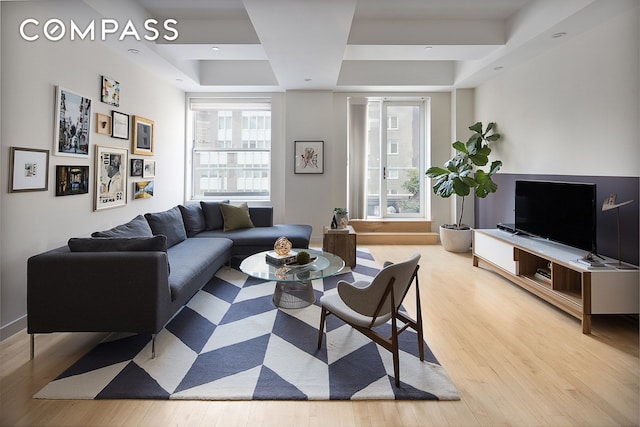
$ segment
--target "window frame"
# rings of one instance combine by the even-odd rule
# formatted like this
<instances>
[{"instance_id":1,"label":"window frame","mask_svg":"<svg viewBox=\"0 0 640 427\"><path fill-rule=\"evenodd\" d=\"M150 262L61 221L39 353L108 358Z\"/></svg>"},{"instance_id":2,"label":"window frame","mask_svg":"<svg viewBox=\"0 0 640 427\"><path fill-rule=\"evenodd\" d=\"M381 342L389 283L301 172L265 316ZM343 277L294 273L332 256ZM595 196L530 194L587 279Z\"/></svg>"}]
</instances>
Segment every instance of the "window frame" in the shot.
<instances>
[{"instance_id":1,"label":"window frame","mask_svg":"<svg viewBox=\"0 0 640 427\"><path fill-rule=\"evenodd\" d=\"M194 201L207 200L270 201L273 193L273 107L271 98L260 98L254 99L240 98L188 97L186 105L187 111L187 141L186 184L185 189L188 195L188 199ZM216 179L229 180L227 174L230 169L224 169L216 170L208 166L211 172L217 172L207 177L199 175L199 168L197 160L199 153L231 153L238 158L245 157L245 161L253 161L251 168L244 167L247 163L234 165L238 175L233 178L237 184L236 191L225 191L221 192L213 191L208 194L204 191L198 191L198 181L203 179ZM232 111L232 115L226 115L225 124L229 123L228 118L233 116L232 123L235 119L235 114L239 113L237 121L240 129L232 130L232 140L223 145L207 149L199 148L197 118L198 111ZM269 123L259 129L248 129L248 134L241 128L244 121L244 112L257 111L268 112L269 120L258 120L259 115L248 116L248 122L252 122L252 117L256 119L255 123ZM240 190L251 180L261 180L265 191L249 192ZM250 138L245 141L243 137L259 135L262 131L268 139L255 140ZM217 137L219 130L220 117L213 121L216 129L210 129ZM267 164L263 162L266 153ZM216 173L220 177L213 177ZM229 185L227 181L223 186Z\"/></svg>"}]
</instances>

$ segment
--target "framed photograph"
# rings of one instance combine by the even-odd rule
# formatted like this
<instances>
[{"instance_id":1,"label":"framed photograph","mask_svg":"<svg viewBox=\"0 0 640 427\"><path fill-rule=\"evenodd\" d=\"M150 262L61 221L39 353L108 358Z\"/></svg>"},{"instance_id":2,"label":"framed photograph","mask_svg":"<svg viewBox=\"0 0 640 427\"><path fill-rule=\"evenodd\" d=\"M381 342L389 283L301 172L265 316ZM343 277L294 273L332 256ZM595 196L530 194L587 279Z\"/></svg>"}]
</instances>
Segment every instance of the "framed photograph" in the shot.
<instances>
[{"instance_id":1,"label":"framed photograph","mask_svg":"<svg viewBox=\"0 0 640 427\"><path fill-rule=\"evenodd\" d=\"M91 100L59 86L56 89L56 98L54 142L54 155L88 158L90 133Z\"/></svg>"},{"instance_id":2,"label":"framed photograph","mask_svg":"<svg viewBox=\"0 0 640 427\"><path fill-rule=\"evenodd\" d=\"M56 196L62 196L84 194L89 193L89 166L74 166L56 165Z\"/></svg>"},{"instance_id":3,"label":"framed photograph","mask_svg":"<svg viewBox=\"0 0 640 427\"><path fill-rule=\"evenodd\" d=\"M120 207L125 206L127 201L126 194L126 169L128 153L127 149L116 147L96 146L95 155L95 191L94 210L101 210L116 207Z\"/></svg>"},{"instance_id":4,"label":"framed photograph","mask_svg":"<svg viewBox=\"0 0 640 427\"><path fill-rule=\"evenodd\" d=\"M156 173L155 171L156 169L156 161L154 160L144 160L143 173L143 177L146 178L154 178Z\"/></svg>"},{"instance_id":5,"label":"framed photograph","mask_svg":"<svg viewBox=\"0 0 640 427\"><path fill-rule=\"evenodd\" d=\"M45 191L48 190L48 176L49 150L10 147L9 184L9 192Z\"/></svg>"},{"instance_id":6,"label":"framed photograph","mask_svg":"<svg viewBox=\"0 0 640 427\"><path fill-rule=\"evenodd\" d=\"M132 153L140 155L153 155L154 149L154 121L137 116L133 116L133 142Z\"/></svg>"},{"instance_id":7,"label":"framed photograph","mask_svg":"<svg viewBox=\"0 0 640 427\"><path fill-rule=\"evenodd\" d=\"M131 159L130 170L130 176L135 177L142 177L143 175L143 167L144 163L143 159Z\"/></svg>"},{"instance_id":8,"label":"framed photograph","mask_svg":"<svg viewBox=\"0 0 640 427\"><path fill-rule=\"evenodd\" d=\"M154 183L153 179L148 181L138 181L133 183L133 190L134 192L133 199L147 199L153 197Z\"/></svg>"},{"instance_id":9,"label":"framed photograph","mask_svg":"<svg viewBox=\"0 0 640 427\"><path fill-rule=\"evenodd\" d=\"M99 113L96 113L96 132L99 134L111 135L112 131L111 127L112 119L107 115Z\"/></svg>"},{"instance_id":10,"label":"framed photograph","mask_svg":"<svg viewBox=\"0 0 640 427\"><path fill-rule=\"evenodd\" d=\"M112 111L112 131L111 136L115 138L124 139L129 139L129 115L115 111Z\"/></svg>"},{"instance_id":11,"label":"framed photograph","mask_svg":"<svg viewBox=\"0 0 640 427\"><path fill-rule=\"evenodd\" d=\"M294 172L297 174L322 174L324 171L324 164L323 141L295 141L295 159Z\"/></svg>"},{"instance_id":12,"label":"framed photograph","mask_svg":"<svg viewBox=\"0 0 640 427\"><path fill-rule=\"evenodd\" d=\"M119 107L120 87L120 83L113 79L109 78L103 75L101 81L101 102L117 107Z\"/></svg>"}]
</instances>

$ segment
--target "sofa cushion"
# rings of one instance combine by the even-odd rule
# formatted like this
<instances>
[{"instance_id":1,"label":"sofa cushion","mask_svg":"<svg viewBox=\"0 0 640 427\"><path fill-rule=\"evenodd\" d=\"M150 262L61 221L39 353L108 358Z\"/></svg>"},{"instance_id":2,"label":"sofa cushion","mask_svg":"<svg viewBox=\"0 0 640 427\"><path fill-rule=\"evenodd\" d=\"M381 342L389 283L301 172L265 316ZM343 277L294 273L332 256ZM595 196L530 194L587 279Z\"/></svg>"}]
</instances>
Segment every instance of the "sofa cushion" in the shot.
<instances>
[{"instance_id":1,"label":"sofa cushion","mask_svg":"<svg viewBox=\"0 0 640 427\"><path fill-rule=\"evenodd\" d=\"M146 219L141 215L139 215L127 223L119 225L111 229L92 233L92 237L153 237L153 233Z\"/></svg>"},{"instance_id":2,"label":"sofa cushion","mask_svg":"<svg viewBox=\"0 0 640 427\"><path fill-rule=\"evenodd\" d=\"M186 240L168 249L168 259L172 267L169 282L172 300L183 304L201 288L229 258L231 254L232 241L225 238L195 238Z\"/></svg>"},{"instance_id":3,"label":"sofa cushion","mask_svg":"<svg viewBox=\"0 0 640 427\"><path fill-rule=\"evenodd\" d=\"M272 250L275 242L279 237L284 236L290 240L295 248L307 248L309 244L312 231L311 225L287 224L278 224L270 227L257 227L249 229L241 229L228 232L224 232L221 230L215 230L205 231L197 235L195 239L217 237L225 237L233 241L233 255L249 255L266 250Z\"/></svg>"},{"instance_id":4,"label":"sofa cushion","mask_svg":"<svg viewBox=\"0 0 640 427\"><path fill-rule=\"evenodd\" d=\"M180 212L181 212L187 237L192 237L201 232L206 230L206 224L204 214L200 205L201 204L190 204L186 205L179 205Z\"/></svg>"},{"instance_id":5,"label":"sofa cushion","mask_svg":"<svg viewBox=\"0 0 640 427\"><path fill-rule=\"evenodd\" d=\"M161 235L150 237L128 237L86 238L73 238L69 239L68 244L69 249L73 252L101 252L124 251L167 251L167 241L166 236Z\"/></svg>"},{"instance_id":6,"label":"sofa cushion","mask_svg":"<svg viewBox=\"0 0 640 427\"><path fill-rule=\"evenodd\" d=\"M222 214L220 208L220 203L229 203L229 200L225 200L221 202L213 201L200 201L202 211L205 218L206 230L213 230L222 229L224 224Z\"/></svg>"},{"instance_id":7,"label":"sofa cushion","mask_svg":"<svg viewBox=\"0 0 640 427\"><path fill-rule=\"evenodd\" d=\"M166 211L154 213L147 213L145 216L154 235L165 235L167 238L167 246L171 247L183 241L187 238L185 228L180 210L177 206Z\"/></svg>"},{"instance_id":8,"label":"sofa cushion","mask_svg":"<svg viewBox=\"0 0 640 427\"><path fill-rule=\"evenodd\" d=\"M224 227L223 231L226 232L240 229L253 228L254 226L250 216L248 207L246 202L236 206L224 203L220 204L220 209L222 213L224 223Z\"/></svg>"}]
</instances>

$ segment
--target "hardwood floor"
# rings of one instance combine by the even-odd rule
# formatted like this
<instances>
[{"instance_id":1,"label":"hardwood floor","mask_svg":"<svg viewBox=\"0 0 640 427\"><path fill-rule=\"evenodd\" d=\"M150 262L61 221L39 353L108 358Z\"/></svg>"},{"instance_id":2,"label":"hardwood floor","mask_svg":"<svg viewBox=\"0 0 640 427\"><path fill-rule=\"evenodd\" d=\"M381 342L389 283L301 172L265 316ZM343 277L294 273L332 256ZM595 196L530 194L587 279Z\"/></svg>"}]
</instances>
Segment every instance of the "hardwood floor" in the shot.
<instances>
[{"instance_id":1,"label":"hardwood floor","mask_svg":"<svg viewBox=\"0 0 640 427\"><path fill-rule=\"evenodd\" d=\"M449 375L461 395L461 401L446 402L378 401L352 402L260 402L140 401L52 401L31 399L32 395L95 345L104 336L100 334L52 334L36 336L36 359L29 361L29 340L25 332L0 343L0 426L402 426L492 426L496 425L567 426L639 425L639 344L637 319L621 316L594 317L592 335L583 335L578 321L488 270L472 267L471 255L447 253L439 245L428 246L369 246L379 264L386 260L399 261L416 252L421 253L420 282L426 341Z\"/></svg>"}]
</instances>

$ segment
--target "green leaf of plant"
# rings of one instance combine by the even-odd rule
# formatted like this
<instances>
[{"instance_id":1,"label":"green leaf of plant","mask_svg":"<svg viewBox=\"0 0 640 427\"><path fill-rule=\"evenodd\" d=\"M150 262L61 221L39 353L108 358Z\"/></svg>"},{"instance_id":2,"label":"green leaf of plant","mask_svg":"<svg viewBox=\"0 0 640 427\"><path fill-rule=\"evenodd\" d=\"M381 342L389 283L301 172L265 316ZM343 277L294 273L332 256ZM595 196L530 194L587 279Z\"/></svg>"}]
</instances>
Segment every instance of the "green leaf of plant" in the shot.
<instances>
[{"instance_id":1,"label":"green leaf of plant","mask_svg":"<svg viewBox=\"0 0 640 427\"><path fill-rule=\"evenodd\" d=\"M440 167L434 166L428 169L425 174L429 177L432 178L437 177L441 175L448 174L449 172L448 170Z\"/></svg>"},{"instance_id":2,"label":"green leaf of plant","mask_svg":"<svg viewBox=\"0 0 640 427\"><path fill-rule=\"evenodd\" d=\"M482 122L478 122L473 125L469 127L469 129L477 133L482 134Z\"/></svg>"},{"instance_id":3,"label":"green leaf of plant","mask_svg":"<svg viewBox=\"0 0 640 427\"><path fill-rule=\"evenodd\" d=\"M485 135L495 127L495 123L493 122L489 122L491 123L488 123L486 130L484 134Z\"/></svg>"},{"instance_id":4,"label":"green leaf of plant","mask_svg":"<svg viewBox=\"0 0 640 427\"><path fill-rule=\"evenodd\" d=\"M496 141L500 139L501 138L501 134L497 133L495 133L485 138L489 141Z\"/></svg>"},{"instance_id":5,"label":"green leaf of plant","mask_svg":"<svg viewBox=\"0 0 640 427\"><path fill-rule=\"evenodd\" d=\"M485 166L488 162L489 160L487 155L483 153L478 153L477 155L471 156L470 157L470 158L473 163L474 164L478 166Z\"/></svg>"},{"instance_id":6,"label":"green leaf of plant","mask_svg":"<svg viewBox=\"0 0 640 427\"><path fill-rule=\"evenodd\" d=\"M447 179L442 181L438 187L434 187L434 190L438 196L445 198L446 198L450 197L453 193L454 189L453 186L453 182Z\"/></svg>"},{"instance_id":7,"label":"green leaf of plant","mask_svg":"<svg viewBox=\"0 0 640 427\"><path fill-rule=\"evenodd\" d=\"M477 196L481 198L485 197L490 193L492 193L496 191L498 187L496 183L492 181L491 177L486 173L482 170L476 171L475 179L478 184L475 190Z\"/></svg>"},{"instance_id":8,"label":"green leaf of plant","mask_svg":"<svg viewBox=\"0 0 640 427\"><path fill-rule=\"evenodd\" d=\"M473 134L469 139L466 144L466 149L469 154L472 155L476 154L477 150L481 148L482 144L482 139L481 135L477 134Z\"/></svg>"},{"instance_id":9,"label":"green leaf of plant","mask_svg":"<svg viewBox=\"0 0 640 427\"><path fill-rule=\"evenodd\" d=\"M452 144L453 148L457 150L466 154L468 153L467 149L464 144L460 141L457 141Z\"/></svg>"},{"instance_id":10,"label":"green leaf of plant","mask_svg":"<svg viewBox=\"0 0 640 427\"><path fill-rule=\"evenodd\" d=\"M499 171L502 165L502 161L498 160L492 162L489 173L490 176L493 175Z\"/></svg>"},{"instance_id":11,"label":"green leaf of plant","mask_svg":"<svg viewBox=\"0 0 640 427\"><path fill-rule=\"evenodd\" d=\"M460 196L466 196L470 194L470 188L465 182L465 181L459 178L456 178L452 180L453 186L453 188L456 194Z\"/></svg>"}]
</instances>

